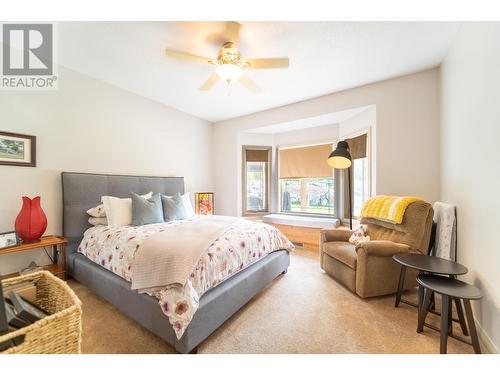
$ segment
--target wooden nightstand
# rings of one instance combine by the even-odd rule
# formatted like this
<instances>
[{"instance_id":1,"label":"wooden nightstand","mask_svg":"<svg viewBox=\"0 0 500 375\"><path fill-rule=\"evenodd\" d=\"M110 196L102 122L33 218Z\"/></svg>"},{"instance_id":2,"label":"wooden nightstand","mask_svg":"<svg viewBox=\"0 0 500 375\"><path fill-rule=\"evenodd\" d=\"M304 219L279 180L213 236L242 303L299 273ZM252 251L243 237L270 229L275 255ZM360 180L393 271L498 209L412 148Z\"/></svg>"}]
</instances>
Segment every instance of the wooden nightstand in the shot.
<instances>
[{"instance_id":1,"label":"wooden nightstand","mask_svg":"<svg viewBox=\"0 0 500 375\"><path fill-rule=\"evenodd\" d=\"M42 267L48 271L66 281L66 249L67 241L65 237L51 235L42 237L40 240L21 244L21 245L0 249L0 255L18 253L35 249L51 247L53 256L53 264ZM0 279L3 279L18 276L18 273L12 273L14 274L2 275L1 274Z\"/></svg>"}]
</instances>

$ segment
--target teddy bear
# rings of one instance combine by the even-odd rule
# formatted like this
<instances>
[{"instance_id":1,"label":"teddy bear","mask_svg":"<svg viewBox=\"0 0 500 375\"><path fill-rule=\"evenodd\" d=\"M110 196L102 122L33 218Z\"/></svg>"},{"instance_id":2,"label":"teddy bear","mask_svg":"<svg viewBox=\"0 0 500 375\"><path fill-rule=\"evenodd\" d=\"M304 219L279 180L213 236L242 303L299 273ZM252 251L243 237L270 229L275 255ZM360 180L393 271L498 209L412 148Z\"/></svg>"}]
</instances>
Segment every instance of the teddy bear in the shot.
<instances>
[{"instance_id":1,"label":"teddy bear","mask_svg":"<svg viewBox=\"0 0 500 375\"><path fill-rule=\"evenodd\" d=\"M370 241L370 236L366 233L368 232L368 228L366 224L360 224L358 229L354 231L349 240L350 243L355 245L356 246L359 244L363 242Z\"/></svg>"}]
</instances>

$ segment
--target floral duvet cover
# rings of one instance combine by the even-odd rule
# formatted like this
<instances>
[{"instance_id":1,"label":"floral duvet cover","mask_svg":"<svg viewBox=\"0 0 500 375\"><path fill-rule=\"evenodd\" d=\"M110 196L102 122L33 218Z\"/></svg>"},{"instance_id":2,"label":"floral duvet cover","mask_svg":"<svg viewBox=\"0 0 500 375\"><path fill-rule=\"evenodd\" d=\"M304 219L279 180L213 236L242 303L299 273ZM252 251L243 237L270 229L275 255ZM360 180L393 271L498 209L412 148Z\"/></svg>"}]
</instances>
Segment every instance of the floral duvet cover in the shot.
<instances>
[{"instance_id":1,"label":"floral duvet cover","mask_svg":"<svg viewBox=\"0 0 500 375\"><path fill-rule=\"evenodd\" d=\"M199 305L199 300L204 293L271 252L282 249L290 251L294 248L292 243L276 228L267 224L239 219L221 236L210 245L199 259L187 282L184 286L172 285L151 294L159 300L162 311L169 319L178 339L180 339L194 315ZM197 215L191 219L139 226L127 226L116 228L101 225L92 227L87 230L77 251L91 260L128 281L131 281L132 269L135 255L141 248L141 243L148 237L189 221L198 220Z\"/></svg>"}]
</instances>

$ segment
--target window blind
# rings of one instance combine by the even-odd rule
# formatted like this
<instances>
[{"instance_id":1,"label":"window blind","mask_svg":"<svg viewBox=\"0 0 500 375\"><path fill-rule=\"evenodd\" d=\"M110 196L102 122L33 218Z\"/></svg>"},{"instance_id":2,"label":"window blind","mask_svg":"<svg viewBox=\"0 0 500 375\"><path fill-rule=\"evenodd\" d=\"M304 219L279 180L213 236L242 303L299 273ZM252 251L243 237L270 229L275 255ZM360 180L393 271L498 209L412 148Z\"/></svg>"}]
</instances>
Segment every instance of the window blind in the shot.
<instances>
[{"instance_id":1,"label":"window blind","mask_svg":"<svg viewBox=\"0 0 500 375\"><path fill-rule=\"evenodd\" d=\"M269 160L269 156L270 152L271 151L267 150L249 149L245 149L245 156L246 162L268 162Z\"/></svg>"},{"instance_id":2,"label":"window blind","mask_svg":"<svg viewBox=\"0 0 500 375\"><path fill-rule=\"evenodd\" d=\"M351 156L353 160L362 158L366 157L367 151L367 136L368 135L365 134L349 139L346 140L348 143Z\"/></svg>"},{"instance_id":3,"label":"window blind","mask_svg":"<svg viewBox=\"0 0 500 375\"><path fill-rule=\"evenodd\" d=\"M279 154L279 178L310 178L333 177L333 169L327 165L327 159L333 148L333 145L331 143L326 144L304 147L280 149Z\"/></svg>"}]
</instances>

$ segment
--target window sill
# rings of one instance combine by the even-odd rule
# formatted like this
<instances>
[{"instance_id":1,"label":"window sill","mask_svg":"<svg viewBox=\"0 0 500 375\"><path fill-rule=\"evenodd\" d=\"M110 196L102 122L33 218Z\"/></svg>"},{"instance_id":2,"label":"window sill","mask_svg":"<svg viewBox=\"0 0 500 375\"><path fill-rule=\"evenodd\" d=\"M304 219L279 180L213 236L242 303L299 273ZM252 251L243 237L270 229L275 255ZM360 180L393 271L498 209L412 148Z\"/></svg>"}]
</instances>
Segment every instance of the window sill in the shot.
<instances>
[{"instance_id":1,"label":"window sill","mask_svg":"<svg viewBox=\"0 0 500 375\"><path fill-rule=\"evenodd\" d=\"M270 214L270 212L268 211L257 211L251 212L253 211L246 211L248 212L244 212L242 216L245 217L263 216Z\"/></svg>"},{"instance_id":2,"label":"window sill","mask_svg":"<svg viewBox=\"0 0 500 375\"><path fill-rule=\"evenodd\" d=\"M292 212L294 211L289 212L279 211L281 212L272 213L274 214L292 216L296 216L312 218L329 219L337 219L338 221L338 217L334 215L324 214L313 213L299 212Z\"/></svg>"},{"instance_id":3,"label":"window sill","mask_svg":"<svg viewBox=\"0 0 500 375\"><path fill-rule=\"evenodd\" d=\"M298 226L302 227L319 228L334 228L338 227L339 223L339 219L332 217L322 217L305 215L301 215L285 214L280 213L278 214L272 214L266 215L262 217L262 221L264 222L276 224Z\"/></svg>"}]
</instances>

